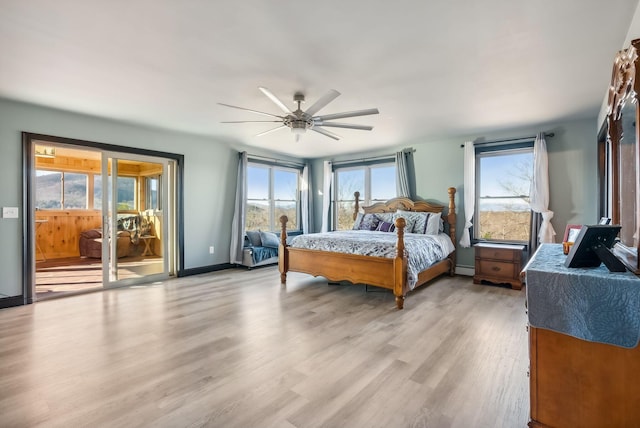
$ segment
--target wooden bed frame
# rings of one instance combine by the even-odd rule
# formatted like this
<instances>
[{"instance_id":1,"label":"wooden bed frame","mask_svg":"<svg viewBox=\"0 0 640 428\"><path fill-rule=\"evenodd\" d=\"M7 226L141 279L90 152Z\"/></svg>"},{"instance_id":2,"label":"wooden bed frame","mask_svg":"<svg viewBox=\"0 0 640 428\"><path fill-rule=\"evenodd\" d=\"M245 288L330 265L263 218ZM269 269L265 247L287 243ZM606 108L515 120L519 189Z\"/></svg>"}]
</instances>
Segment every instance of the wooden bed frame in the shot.
<instances>
[{"instance_id":1,"label":"wooden bed frame","mask_svg":"<svg viewBox=\"0 0 640 428\"><path fill-rule=\"evenodd\" d=\"M355 283L362 283L392 290L394 294L397 308L403 309L404 299L408 290L407 281L407 257L405 257L404 232L406 221L402 218L396 219L397 243L397 257L390 258L356 255L288 247L286 240L286 224L289 219L285 216L280 216L281 236L279 248L279 268L282 284L286 284L286 275L288 271L300 272L324 277L332 281L346 280ZM398 210L442 213L444 206L421 201L414 201L401 197L392 199L384 203L379 203L363 208L364 213L375 213L394 212ZM420 272L415 288L446 272L453 276L455 269L455 250L445 259ZM445 229L455 246L456 236L455 187L448 187L449 202L448 215L441 215L445 223ZM358 191L356 197L354 220L359 209Z\"/></svg>"}]
</instances>

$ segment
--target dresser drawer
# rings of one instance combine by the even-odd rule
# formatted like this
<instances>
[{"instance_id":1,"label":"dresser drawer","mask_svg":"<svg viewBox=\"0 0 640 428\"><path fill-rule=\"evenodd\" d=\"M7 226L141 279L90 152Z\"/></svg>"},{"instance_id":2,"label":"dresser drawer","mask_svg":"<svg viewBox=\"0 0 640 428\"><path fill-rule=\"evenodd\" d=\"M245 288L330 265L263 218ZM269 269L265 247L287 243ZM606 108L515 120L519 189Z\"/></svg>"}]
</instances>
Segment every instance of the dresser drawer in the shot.
<instances>
[{"instance_id":1,"label":"dresser drawer","mask_svg":"<svg viewBox=\"0 0 640 428\"><path fill-rule=\"evenodd\" d=\"M516 265L512 263L507 262L503 262L492 260L479 260L478 265L477 274L488 276L498 277L502 278L509 279L516 277L520 273L516 271Z\"/></svg>"},{"instance_id":2,"label":"dresser drawer","mask_svg":"<svg viewBox=\"0 0 640 428\"><path fill-rule=\"evenodd\" d=\"M477 257L484 259L490 259L503 260L508 261L519 260L520 256L518 252L511 249L495 248L483 247L477 246L475 250Z\"/></svg>"}]
</instances>

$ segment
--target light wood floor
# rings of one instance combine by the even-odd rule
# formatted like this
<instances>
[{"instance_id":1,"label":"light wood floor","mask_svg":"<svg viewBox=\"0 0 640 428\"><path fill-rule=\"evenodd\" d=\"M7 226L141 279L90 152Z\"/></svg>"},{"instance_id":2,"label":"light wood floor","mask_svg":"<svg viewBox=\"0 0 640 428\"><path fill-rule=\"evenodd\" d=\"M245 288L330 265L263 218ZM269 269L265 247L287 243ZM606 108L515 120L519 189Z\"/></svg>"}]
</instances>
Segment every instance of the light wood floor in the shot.
<instances>
[{"instance_id":1,"label":"light wood floor","mask_svg":"<svg viewBox=\"0 0 640 428\"><path fill-rule=\"evenodd\" d=\"M287 289L281 289L276 267L251 270L229 270L154 284L93 293L0 310L0 426L5 427L201 427L525 427L528 420L528 356L524 291L473 284L471 277L443 277L407 295L404 311L397 311L391 292L365 292L364 286L328 285L323 279L290 272Z\"/></svg>"}]
</instances>

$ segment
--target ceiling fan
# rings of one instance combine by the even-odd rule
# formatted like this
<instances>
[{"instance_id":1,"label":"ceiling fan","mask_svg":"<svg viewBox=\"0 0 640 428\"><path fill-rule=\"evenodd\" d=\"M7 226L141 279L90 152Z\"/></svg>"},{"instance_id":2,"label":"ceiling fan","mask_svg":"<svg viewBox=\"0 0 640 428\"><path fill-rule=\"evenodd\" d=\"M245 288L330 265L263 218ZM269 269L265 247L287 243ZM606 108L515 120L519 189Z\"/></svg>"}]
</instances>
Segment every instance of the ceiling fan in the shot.
<instances>
[{"instance_id":1,"label":"ceiling fan","mask_svg":"<svg viewBox=\"0 0 640 428\"><path fill-rule=\"evenodd\" d=\"M255 136L262 136L281 129L290 128L295 135L295 140L299 141L300 135L306 132L307 129L320 133L335 140L339 140L341 136L322 128L325 127L332 127L362 130L373 130L372 126L359 125L336 122L331 122L331 120L360 116L378 114L379 112L377 108L338 113L316 116L319 111L341 94L337 91L332 89L312 105L305 111L301 110L301 105L305 100L304 94L300 92L295 93L293 99L297 105L297 109L292 111L268 89L263 87L258 88L286 114L278 115L245 108L222 103L218 104L228 107L244 110L278 119L279 120L225 121L220 123L246 123L267 122L282 123L277 127L258 134Z\"/></svg>"}]
</instances>

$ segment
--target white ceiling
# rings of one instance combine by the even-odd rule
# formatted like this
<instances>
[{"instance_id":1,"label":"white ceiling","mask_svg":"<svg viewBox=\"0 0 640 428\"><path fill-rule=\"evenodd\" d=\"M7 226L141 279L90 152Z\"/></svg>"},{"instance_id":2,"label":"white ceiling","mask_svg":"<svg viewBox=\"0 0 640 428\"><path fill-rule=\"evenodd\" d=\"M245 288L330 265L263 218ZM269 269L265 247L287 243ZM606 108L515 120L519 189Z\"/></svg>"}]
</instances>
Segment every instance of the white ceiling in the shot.
<instances>
[{"instance_id":1,"label":"white ceiling","mask_svg":"<svg viewBox=\"0 0 640 428\"><path fill-rule=\"evenodd\" d=\"M245 144L300 157L321 157L454 137L481 136L487 132L571 119L596 117L609 82L613 57L623 42L639 0L431 0L427 1L327 0L320 2L281 0L206 1L154 0L0 0L0 96L77 112L209 136L220 142ZM344 138L337 142L314 132L307 132L297 144L287 129L257 138L253 135L271 128L274 124L220 124L229 120L263 120L264 116L220 106L221 102L280 115L280 110L257 89L264 85L287 104L297 90L306 93L307 107L331 88L343 93L320 112L324 114L378 107L381 114L342 120L346 122L374 126L373 132L330 128Z\"/></svg>"}]
</instances>

